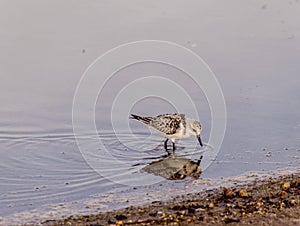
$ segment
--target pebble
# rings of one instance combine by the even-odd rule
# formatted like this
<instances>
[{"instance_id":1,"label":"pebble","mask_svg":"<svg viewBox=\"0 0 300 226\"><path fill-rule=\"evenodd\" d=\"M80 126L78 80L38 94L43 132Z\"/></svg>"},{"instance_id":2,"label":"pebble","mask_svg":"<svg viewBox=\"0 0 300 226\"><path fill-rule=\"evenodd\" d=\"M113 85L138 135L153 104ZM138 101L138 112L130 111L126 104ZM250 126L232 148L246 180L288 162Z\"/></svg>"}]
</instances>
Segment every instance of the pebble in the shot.
<instances>
[{"instance_id":1,"label":"pebble","mask_svg":"<svg viewBox=\"0 0 300 226\"><path fill-rule=\"evenodd\" d=\"M163 214L163 212L162 211L158 211L157 214L158 216L162 216Z\"/></svg>"},{"instance_id":2,"label":"pebble","mask_svg":"<svg viewBox=\"0 0 300 226\"><path fill-rule=\"evenodd\" d=\"M281 202L279 210L282 211L286 206L284 202Z\"/></svg>"},{"instance_id":3,"label":"pebble","mask_svg":"<svg viewBox=\"0 0 300 226\"><path fill-rule=\"evenodd\" d=\"M206 210L203 208L198 208L194 210L197 212L202 212Z\"/></svg>"},{"instance_id":4,"label":"pebble","mask_svg":"<svg viewBox=\"0 0 300 226\"><path fill-rule=\"evenodd\" d=\"M289 189L290 187L290 182L287 182L282 185L282 189L285 191Z\"/></svg>"},{"instance_id":5,"label":"pebble","mask_svg":"<svg viewBox=\"0 0 300 226\"><path fill-rule=\"evenodd\" d=\"M294 206L295 205L297 204L296 200L292 199L290 202L290 204Z\"/></svg>"},{"instance_id":6,"label":"pebble","mask_svg":"<svg viewBox=\"0 0 300 226\"><path fill-rule=\"evenodd\" d=\"M266 155L266 157L271 157L272 156L272 152L268 152Z\"/></svg>"},{"instance_id":7,"label":"pebble","mask_svg":"<svg viewBox=\"0 0 300 226\"><path fill-rule=\"evenodd\" d=\"M282 199L286 199L288 197L288 193L285 191L281 191L279 194Z\"/></svg>"},{"instance_id":8,"label":"pebble","mask_svg":"<svg viewBox=\"0 0 300 226\"><path fill-rule=\"evenodd\" d=\"M242 197L248 197L249 196L246 190L243 189L239 191L239 196Z\"/></svg>"},{"instance_id":9,"label":"pebble","mask_svg":"<svg viewBox=\"0 0 300 226\"><path fill-rule=\"evenodd\" d=\"M233 197L233 193L231 188L228 188L224 187L223 189L223 193L224 197L228 198L232 198Z\"/></svg>"},{"instance_id":10,"label":"pebble","mask_svg":"<svg viewBox=\"0 0 300 226\"><path fill-rule=\"evenodd\" d=\"M124 225L123 221L117 221L116 224L117 226L121 226Z\"/></svg>"},{"instance_id":11,"label":"pebble","mask_svg":"<svg viewBox=\"0 0 300 226\"><path fill-rule=\"evenodd\" d=\"M259 208L263 206L263 201L260 199L257 203L257 205Z\"/></svg>"},{"instance_id":12,"label":"pebble","mask_svg":"<svg viewBox=\"0 0 300 226\"><path fill-rule=\"evenodd\" d=\"M264 214L261 210L257 210L259 211L254 212L260 215L264 215Z\"/></svg>"}]
</instances>

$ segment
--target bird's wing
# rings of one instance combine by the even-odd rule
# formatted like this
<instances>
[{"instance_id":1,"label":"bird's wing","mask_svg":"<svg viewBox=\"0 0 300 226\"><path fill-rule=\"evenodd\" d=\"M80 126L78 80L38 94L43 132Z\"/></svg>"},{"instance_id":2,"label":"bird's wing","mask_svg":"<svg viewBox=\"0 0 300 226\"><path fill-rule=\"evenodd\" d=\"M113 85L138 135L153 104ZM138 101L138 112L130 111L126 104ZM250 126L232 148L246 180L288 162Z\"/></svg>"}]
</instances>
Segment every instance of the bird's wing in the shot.
<instances>
[{"instance_id":1,"label":"bird's wing","mask_svg":"<svg viewBox=\"0 0 300 226\"><path fill-rule=\"evenodd\" d=\"M170 135L175 134L176 132L180 127L180 122L181 124L184 120L184 115L182 114L164 114L156 117L152 117L149 123L150 126L165 134Z\"/></svg>"}]
</instances>

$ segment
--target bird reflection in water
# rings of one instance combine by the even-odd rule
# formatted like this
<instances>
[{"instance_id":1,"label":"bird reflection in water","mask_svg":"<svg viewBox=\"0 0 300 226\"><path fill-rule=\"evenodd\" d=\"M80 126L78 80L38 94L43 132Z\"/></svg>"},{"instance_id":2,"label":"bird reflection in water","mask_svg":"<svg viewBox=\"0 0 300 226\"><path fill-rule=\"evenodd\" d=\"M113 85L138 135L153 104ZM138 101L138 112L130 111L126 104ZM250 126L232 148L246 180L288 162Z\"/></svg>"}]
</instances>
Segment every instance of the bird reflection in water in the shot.
<instances>
[{"instance_id":1,"label":"bird reflection in water","mask_svg":"<svg viewBox=\"0 0 300 226\"><path fill-rule=\"evenodd\" d=\"M196 179L199 178L200 175L202 171L200 167L201 159L202 161L202 155L198 161L195 161L197 162L182 157L178 157L175 155L170 155L165 158L152 162L143 168L143 171L159 176L163 177L170 180L181 180L187 177L188 176L192 177Z\"/></svg>"}]
</instances>

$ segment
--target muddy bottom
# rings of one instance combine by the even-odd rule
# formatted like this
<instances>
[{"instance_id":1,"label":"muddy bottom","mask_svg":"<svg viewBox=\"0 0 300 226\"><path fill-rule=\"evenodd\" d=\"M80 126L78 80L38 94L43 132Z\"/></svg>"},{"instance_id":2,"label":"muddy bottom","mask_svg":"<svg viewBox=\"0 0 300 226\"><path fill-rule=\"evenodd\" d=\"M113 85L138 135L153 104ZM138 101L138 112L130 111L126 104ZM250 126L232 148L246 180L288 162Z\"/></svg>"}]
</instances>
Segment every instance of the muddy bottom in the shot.
<instances>
[{"instance_id":1,"label":"muddy bottom","mask_svg":"<svg viewBox=\"0 0 300 226\"><path fill-rule=\"evenodd\" d=\"M227 224L234 225L246 225L250 224L257 225L300 225L300 173L253 182L245 185L240 185L233 187L223 187L205 192L190 194L179 196L167 202L154 201L151 205L136 207L129 207L121 210L105 213L100 213L96 215L72 216L62 220L47 220L41 224L46 226L55 225L137 225L223 225Z\"/></svg>"}]
</instances>

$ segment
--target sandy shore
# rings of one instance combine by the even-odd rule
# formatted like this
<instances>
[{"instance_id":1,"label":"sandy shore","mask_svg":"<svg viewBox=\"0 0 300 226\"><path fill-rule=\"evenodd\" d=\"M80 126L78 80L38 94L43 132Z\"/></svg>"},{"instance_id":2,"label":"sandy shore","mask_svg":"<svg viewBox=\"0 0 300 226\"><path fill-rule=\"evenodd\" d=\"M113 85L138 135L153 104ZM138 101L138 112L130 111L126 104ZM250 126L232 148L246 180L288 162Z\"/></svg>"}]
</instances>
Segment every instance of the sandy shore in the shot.
<instances>
[{"instance_id":1,"label":"sandy shore","mask_svg":"<svg viewBox=\"0 0 300 226\"><path fill-rule=\"evenodd\" d=\"M150 225L223 225L227 224L234 225L300 225L300 174L295 174L276 178L270 178L267 180L253 182L246 185L241 185L234 187L224 187L208 191L204 193L198 193L177 197L167 202L153 202L151 205L138 207L129 207L121 210L105 213L100 213L96 215L74 216L61 220L49 220L41 224L46 226L59 225Z\"/></svg>"}]
</instances>

